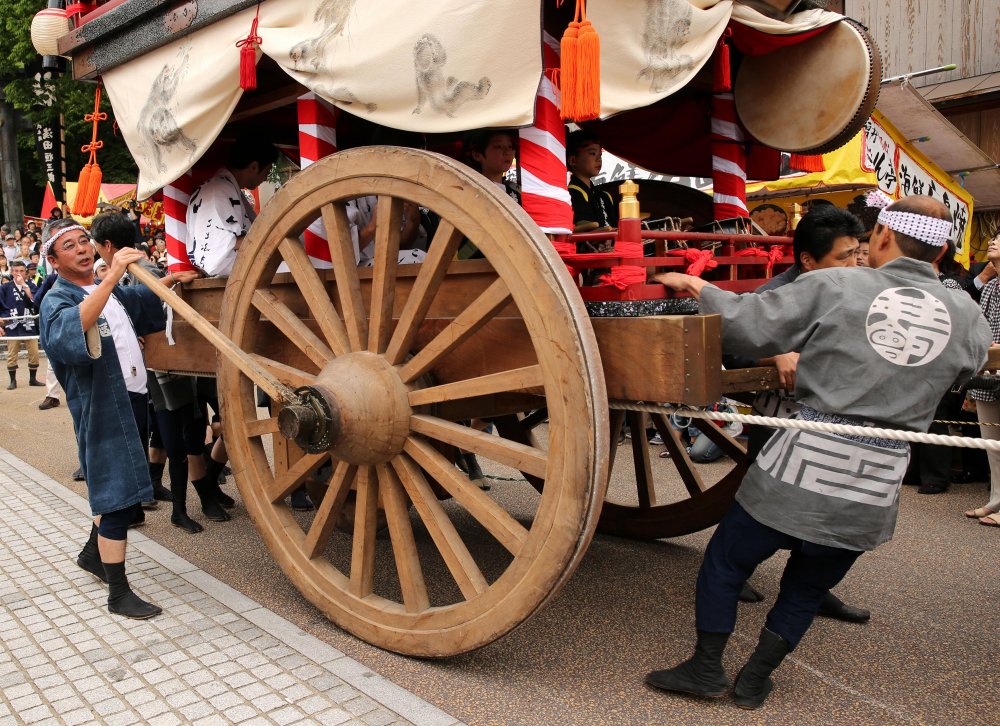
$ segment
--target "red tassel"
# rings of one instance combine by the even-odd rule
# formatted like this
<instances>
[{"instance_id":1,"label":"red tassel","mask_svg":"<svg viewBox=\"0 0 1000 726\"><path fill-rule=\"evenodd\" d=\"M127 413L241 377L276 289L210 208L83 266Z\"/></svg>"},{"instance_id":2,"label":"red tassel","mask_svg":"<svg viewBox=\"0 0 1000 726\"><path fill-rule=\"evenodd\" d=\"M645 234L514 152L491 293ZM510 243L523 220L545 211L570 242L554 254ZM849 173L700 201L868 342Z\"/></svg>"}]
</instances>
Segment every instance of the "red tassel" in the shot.
<instances>
[{"instance_id":1,"label":"red tassel","mask_svg":"<svg viewBox=\"0 0 1000 726\"><path fill-rule=\"evenodd\" d=\"M789 165L791 169L807 172L822 172L826 170L822 155L804 155L791 152Z\"/></svg>"},{"instance_id":2,"label":"red tassel","mask_svg":"<svg viewBox=\"0 0 1000 726\"><path fill-rule=\"evenodd\" d=\"M727 41L732 34L732 30L727 27L723 33L719 41L714 66L713 92L718 93L725 93L732 90L731 74L730 51L729 45Z\"/></svg>"},{"instance_id":3,"label":"red tassel","mask_svg":"<svg viewBox=\"0 0 1000 726\"><path fill-rule=\"evenodd\" d=\"M244 90L255 90L257 86L256 64L257 60L256 54L257 48L262 43L262 38L257 35L259 16L259 3L257 13L253 21L247 38L237 42L236 46L240 48L240 87Z\"/></svg>"}]
</instances>

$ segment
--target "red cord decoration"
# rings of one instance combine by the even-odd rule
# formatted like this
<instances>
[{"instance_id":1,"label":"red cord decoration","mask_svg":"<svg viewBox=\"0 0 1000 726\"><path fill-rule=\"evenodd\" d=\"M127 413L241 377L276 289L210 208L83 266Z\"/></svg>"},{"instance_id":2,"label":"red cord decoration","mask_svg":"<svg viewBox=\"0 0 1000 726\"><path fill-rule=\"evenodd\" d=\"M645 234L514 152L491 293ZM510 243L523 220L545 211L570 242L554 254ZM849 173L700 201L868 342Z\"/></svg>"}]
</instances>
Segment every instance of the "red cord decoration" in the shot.
<instances>
[{"instance_id":1,"label":"red cord decoration","mask_svg":"<svg viewBox=\"0 0 1000 726\"><path fill-rule=\"evenodd\" d=\"M240 50L240 86L244 91L257 89L256 58L257 49L262 42L262 38L257 33L259 18L259 4L248 36L235 44Z\"/></svg>"}]
</instances>

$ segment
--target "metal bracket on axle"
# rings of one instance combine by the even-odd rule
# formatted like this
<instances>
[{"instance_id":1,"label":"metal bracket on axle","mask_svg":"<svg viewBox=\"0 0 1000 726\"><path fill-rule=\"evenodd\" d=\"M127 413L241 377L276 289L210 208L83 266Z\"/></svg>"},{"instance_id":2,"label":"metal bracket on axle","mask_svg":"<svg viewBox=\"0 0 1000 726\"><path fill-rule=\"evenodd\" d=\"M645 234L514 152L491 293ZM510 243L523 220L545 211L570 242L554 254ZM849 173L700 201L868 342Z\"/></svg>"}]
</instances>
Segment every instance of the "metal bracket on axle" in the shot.
<instances>
[{"instance_id":1,"label":"metal bracket on axle","mask_svg":"<svg viewBox=\"0 0 1000 726\"><path fill-rule=\"evenodd\" d=\"M329 450L339 434L339 416L334 402L309 385L294 390L299 401L284 406L278 413L278 427L281 434L294 442L305 451L312 454L322 453Z\"/></svg>"}]
</instances>

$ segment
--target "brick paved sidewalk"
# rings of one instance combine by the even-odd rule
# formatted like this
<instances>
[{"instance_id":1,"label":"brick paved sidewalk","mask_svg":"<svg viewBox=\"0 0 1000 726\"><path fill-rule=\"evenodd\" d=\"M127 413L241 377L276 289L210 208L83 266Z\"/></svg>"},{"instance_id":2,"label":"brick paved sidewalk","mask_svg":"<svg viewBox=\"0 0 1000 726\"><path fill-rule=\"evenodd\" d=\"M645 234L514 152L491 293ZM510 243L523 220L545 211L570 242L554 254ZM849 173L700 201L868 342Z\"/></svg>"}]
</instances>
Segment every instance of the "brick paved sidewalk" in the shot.
<instances>
[{"instance_id":1,"label":"brick paved sidewalk","mask_svg":"<svg viewBox=\"0 0 1000 726\"><path fill-rule=\"evenodd\" d=\"M128 571L133 589L164 608L163 616L140 622L109 615L106 605L107 587L75 565L75 558L89 532L89 510L86 501L0 447L0 608L0 726L17 723L102 724L289 724L310 723L327 724L447 726L459 723L452 717L310 635L137 532L129 534Z\"/></svg>"}]
</instances>

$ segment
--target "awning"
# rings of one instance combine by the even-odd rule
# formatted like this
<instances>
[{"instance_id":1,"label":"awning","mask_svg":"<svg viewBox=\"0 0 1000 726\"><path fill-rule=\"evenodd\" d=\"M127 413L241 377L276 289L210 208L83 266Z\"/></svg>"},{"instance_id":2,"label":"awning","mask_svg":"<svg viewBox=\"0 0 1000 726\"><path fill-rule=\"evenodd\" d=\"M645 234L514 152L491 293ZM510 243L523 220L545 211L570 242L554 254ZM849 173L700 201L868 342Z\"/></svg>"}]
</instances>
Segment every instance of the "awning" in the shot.
<instances>
[{"instance_id":1,"label":"awning","mask_svg":"<svg viewBox=\"0 0 1000 726\"><path fill-rule=\"evenodd\" d=\"M916 89L903 80L882 85L877 107L889 119L910 145L956 179L963 188L973 196L977 211L1000 208L1000 169L994 161L952 124Z\"/></svg>"}]
</instances>

